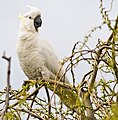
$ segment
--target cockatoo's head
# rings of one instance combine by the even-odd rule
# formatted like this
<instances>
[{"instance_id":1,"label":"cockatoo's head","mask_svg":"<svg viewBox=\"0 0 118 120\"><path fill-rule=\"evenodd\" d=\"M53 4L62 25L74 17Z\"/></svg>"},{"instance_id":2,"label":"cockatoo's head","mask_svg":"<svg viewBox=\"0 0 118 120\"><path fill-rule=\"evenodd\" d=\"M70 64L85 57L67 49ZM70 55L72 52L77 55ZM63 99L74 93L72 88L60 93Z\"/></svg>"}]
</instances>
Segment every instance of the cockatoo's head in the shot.
<instances>
[{"instance_id":1,"label":"cockatoo's head","mask_svg":"<svg viewBox=\"0 0 118 120\"><path fill-rule=\"evenodd\" d=\"M29 7L31 10L23 15L19 15L20 23L20 29L27 31L37 32L36 31L38 32L38 28L41 27L42 23L41 17L41 13L40 13L39 9L38 9L34 7L28 6L28 5L25 7Z\"/></svg>"}]
</instances>

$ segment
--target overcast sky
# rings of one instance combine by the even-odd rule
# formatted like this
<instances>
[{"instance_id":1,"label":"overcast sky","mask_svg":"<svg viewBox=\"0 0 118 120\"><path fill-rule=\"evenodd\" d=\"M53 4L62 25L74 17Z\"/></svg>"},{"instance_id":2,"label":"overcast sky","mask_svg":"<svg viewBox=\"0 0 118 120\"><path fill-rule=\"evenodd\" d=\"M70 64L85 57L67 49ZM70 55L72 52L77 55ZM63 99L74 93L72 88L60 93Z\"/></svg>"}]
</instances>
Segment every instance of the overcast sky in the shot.
<instances>
[{"instance_id":1,"label":"overcast sky","mask_svg":"<svg viewBox=\"0 0 118 120\"><path fill-rule=\"evenodd\" d=\"M19 24L19 20L18 17L19 13L23 14L29 10L26 6L27 5L35 6L35 7L39 8L42 14L43 26L42 24L41 32L41 36L49 40L49 41L58 55L61 59L65 57L70 55L72 47L73 47L74 43L80 40L82 41L84 36L90 29L96 25L102 24L101 23L101 16L99 10L99 0L1 0L0 3L0 56L2 56L4 50L6 51L7 55L12 57L11 84L14 88L20 88L23 82L23 80L27 79L20 67L16 53L16 48ZM1 57L0 60L0 89L3 89L5 85L6 75L6 63ZM110 16L115 19L118 12L118 0L114 0L113 5L113 9ZM101 33L101 37L104 39L108 37L107 32L103 32L105 33ZM106 0L107 2L106 6L109 10L108 0ZM92 41L93 44L96 41ZM99 35L96 34L97 38ZM84 66L83 64L83 68L84 70Z\"/></svg>"}]
</instances>

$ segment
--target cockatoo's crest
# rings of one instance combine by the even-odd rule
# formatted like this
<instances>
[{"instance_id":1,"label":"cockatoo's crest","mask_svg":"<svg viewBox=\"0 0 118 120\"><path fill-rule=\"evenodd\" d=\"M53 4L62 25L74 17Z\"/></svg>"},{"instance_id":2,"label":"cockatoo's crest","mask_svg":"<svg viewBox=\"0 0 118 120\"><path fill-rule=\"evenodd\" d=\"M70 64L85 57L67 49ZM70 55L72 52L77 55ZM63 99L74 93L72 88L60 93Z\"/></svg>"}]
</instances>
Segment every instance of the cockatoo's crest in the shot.
<instances>
[{"instance_id":1,"label":"cockatoo's crest","mask_svg":"<svg viewBox=\"0 0 118 120\"><path fill-rule=\"evenodd\" d=\"M25 6L27 7L34 11L34 10L39 11L39 9L35 7L28 5Z\"/></svg>"},{"instance_id":2,"label":"cockatoo's crest","mask_svg":"<svg viewBox=\"0 0 118 120\"><path fill-rule=\"evenodd\" d=\"M28 8L30 8L30 11L24 14L19 13L21 14L19 14L19 18L21 21L23 17L29 15L27 14L32 14L30 15L35 14L41 14L38 8L28 5L25 6Z\"/></svg>"}]
</instances>

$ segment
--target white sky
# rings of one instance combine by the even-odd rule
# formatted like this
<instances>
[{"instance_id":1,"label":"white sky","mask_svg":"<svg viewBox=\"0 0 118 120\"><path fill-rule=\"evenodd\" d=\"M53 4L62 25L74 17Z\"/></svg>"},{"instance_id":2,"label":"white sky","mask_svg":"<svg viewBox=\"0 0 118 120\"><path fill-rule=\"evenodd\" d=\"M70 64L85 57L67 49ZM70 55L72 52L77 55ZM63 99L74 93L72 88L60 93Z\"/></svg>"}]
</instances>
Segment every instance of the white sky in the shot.
<instances>
[{"instance_id":1,"label":"white sky","mask_svg":"<svg viewBox=\"0 0 118 120\"><path fill-rule=\"evenodd\" d=\"M26 6L27 5L35 6L35 7L39 8L42 14L43 25L41 29L41 36L49 40L49 41L60 58L64 58L65 56L69 56L71 52L71 50L75 42L79 40L83 41L82 40L85 34L89 30L96 25L99 25L101 22L101 16L99 10L99 0L1 0L0 3L0 56L2 56L4 49L8 55L12 57L11 84L14 88L20 88L23 82L26 78L19 65L18 60L16 53L16 47L17 39L19 24L18 15L26 12L29 10ZM0 89L3 89L5 85L6 77L6 62L0 58ZM114 0L113 7L114 5L113 11L112 9L111 17L114 19L118 13L118 0ZM104 39L108 37L105 32L100 34ZM108 0L106 0L107 4L106 5L107 8L109 8L108 4ZM93 43L97 41L96 39L90 43ZM83 69L86 68L86 66L83 66ZM96 36L98 37L97 33Z\"/></svg>"}]
</instances>

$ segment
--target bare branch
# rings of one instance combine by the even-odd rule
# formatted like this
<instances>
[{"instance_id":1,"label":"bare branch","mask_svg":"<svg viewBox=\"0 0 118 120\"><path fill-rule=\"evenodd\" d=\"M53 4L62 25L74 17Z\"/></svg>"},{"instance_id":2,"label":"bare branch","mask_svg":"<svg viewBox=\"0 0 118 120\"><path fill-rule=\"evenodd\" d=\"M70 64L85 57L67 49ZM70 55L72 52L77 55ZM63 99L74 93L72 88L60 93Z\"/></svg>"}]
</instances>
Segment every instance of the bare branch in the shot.
<instances>
[{"instance_id":1,"label":"bare branch","mask_svg":"<svg viewBox=\"0 0 118 120\"><path fill-rule=\"evenodd\" d=\"M6 101L4 107L4 108L1 115L0 120L3 120L4 117L6 112L7 112L7 111L9 104L9 98L10 84L10 74L11 70L10 72L11 66L11 57L7 57L6 58L5 51L2 57L4 59L8 62L7 76L7 81L6 94Z\"/></svg>"}]
</instances>

